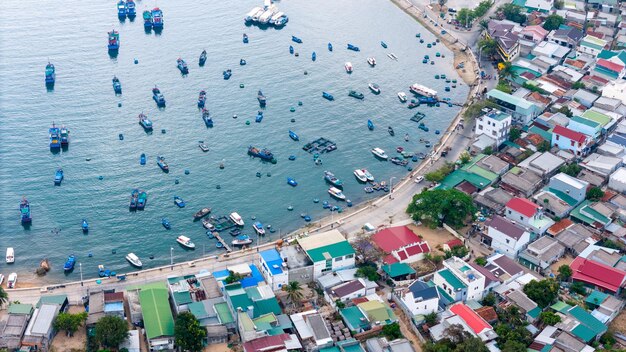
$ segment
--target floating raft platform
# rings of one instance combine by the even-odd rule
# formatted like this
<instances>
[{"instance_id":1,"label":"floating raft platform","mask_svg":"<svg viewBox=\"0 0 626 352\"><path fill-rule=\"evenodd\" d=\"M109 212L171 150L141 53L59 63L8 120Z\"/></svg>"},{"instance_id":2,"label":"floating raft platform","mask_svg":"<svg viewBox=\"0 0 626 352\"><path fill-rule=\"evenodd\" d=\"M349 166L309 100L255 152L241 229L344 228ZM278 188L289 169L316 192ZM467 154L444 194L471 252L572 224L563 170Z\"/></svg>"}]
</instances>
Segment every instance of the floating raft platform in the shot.
<instances>
[{"instance_id":1,"label":"floating raft platform","mask_svg":"<svg viewBox=\"0 0 626 352\"><path fill-rule=\"evenodd\" d=\"M218 217L210 217L209 219L209 223L214 226L216 232L217 231L218 232L227 230L237 225L228 217L226 216L220 216Z\"/></svg>"},{"instance_id":2,"label":"floating raft platform","mask_svg":"<svg viewBox=\"0 0 626 352\"><path fill-rule=\"evenodd\" d=\"M335 143L327 139L323 138L319 138L303 146L303 150L311 154L316 153L324 153L333 151L337 149L337 147Z\"/></svg>"},{"instance_id":3,"label":"floating raft platform","mask_svg":"<svg viewBox=\"0 0 626 352\"><path fill-rule=\"evenodd\" d=\"M418 123L422 121L425 117L425 114L419 112L410 118L410 120Z\"/></svg>"}]
</instances>

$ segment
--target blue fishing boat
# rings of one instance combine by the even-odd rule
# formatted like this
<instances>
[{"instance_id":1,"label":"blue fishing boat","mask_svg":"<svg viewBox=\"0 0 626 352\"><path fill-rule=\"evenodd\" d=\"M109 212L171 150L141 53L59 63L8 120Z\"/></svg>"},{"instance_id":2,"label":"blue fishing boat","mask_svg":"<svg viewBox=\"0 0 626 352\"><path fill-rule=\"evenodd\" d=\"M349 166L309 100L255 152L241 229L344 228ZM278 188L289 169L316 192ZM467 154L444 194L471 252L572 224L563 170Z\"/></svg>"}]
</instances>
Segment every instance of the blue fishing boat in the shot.
<instances>
[{"instance_id":1,"label":"blue fishing boat","mask_svg":"<svg viewBox=\"0 0 626 352\"><path fill-rule=\"evenodd\" d=\"M64 177L64 174L62 169L60 168L58 169L57 170L55 174L54 183L54 184L60 186L62 181Z\"/></svg>"},{"instance_id":2,"label":"blue fishing boat","mask_svg":"<svg viewBox=\"0 0 626 352\"><path fill-rule=\"evenodd\" d=\"M249 38L248 38L247 34L244 33L243 36L243 43L246 44L249 42Z\"/></svg>"},{"instance_id":3,"label":"blue fishing boat","mask_svg":"<svg viewBox=\"0 0 626 352\"><path fill-rule=\"evenodd\" d=\"M388 47L386 43L383 41L380 42L380 43L383 48L387 48Z\"/></svg>"},{"instance_id":4,"label":"blue fishing boat","mask_svg":"<svg viewBox=\"0 0 626 352\"><path fill-rule=\"evenodd\" d=\"M76 262L75 256L71 255L70 255L64 264L64 271L68 272L69 271L73 270Z\"/></svg>"},{"instance_id":5,"label":"blue fishing boat","mask_svg":"<svg viewBox=\"0 0 626 352\"><path fill-rule=\"evenodd\" d=\"M292 47L290 44L289 49L290 54L294 54L294 50L293 45Z\"/></svg>"},{"instance_id":6,"label":"blue fishing boat","mask_svg":"<svg viewBox=\"0 0 626 352\"><path fill-rule=\"evenodd\" d=\"M290 186L294 187L298 185L296 184L298 184L296 180L290 177L287 178L287 182Z\"/></svg>"},{"instance_id":7,"label":"blue fishing boat","mask_svg":"<svg viewBox=\"0 0 626 352\"><path fill-rule=\"evenodd\" d=\"M202 118L205 123L206 127L211 128L209 127L213 127L213 121L210 115L210 111L205 108L203 108L202 111Z\"/></svg>"},{"instance_id":8,"label":"blue fishing boat","mask_svg":"<svg viewBox=\"0 0 626 352\"><path fill-rule=\"evenodd\" d=\"M232 75L232 70L228 69L224 71L223 72L223 76L224 80L228 80Z\"/></svg>"},{"instance_id":9,"label":"blue fishing boat","mask_svg":"<svg viewBox=\"0 0 626 352\"><path fill-rule=\"evenodd\" d=\"M159 89L155 86L152 90L153 95L153 99L156 103L158 107L165 107L166 103L166 102L163 95L161 93Z\"/></svg>"},{"instance_id":10,"label":"blue fishing boat","mask_svg":"<svg viewBox=\"0 0 626 352\"><path fill-rule=\"evenodd\" d=\"M312 54L312 61L316 61L316 54L314 51Z\"/></svg>"},{"instance_id":11,"label":"blue fishing boat","mask_svg":"<svg viewBox=\"0 0 626 352\"><path fill-rule=\"evenodd\" d=\"M124 19L126 17L127 13L126 5L125 1L121 0L117 3L118 15L118 16L120 19Z\"/></svg>"},{"instance_id":12,"label":"blue fishing boat","mask_svg":"<svg viewBox=\"0 0 626 352\"><path fill-rule=\"evenodd\" d=\"M292 36L292 41L296 43L302 43L303 41L299 38L295 36Z\"/></svg>"},{"instance_id":13,"label":"blue fishing boat","mask_svg":"<svg viewBox=\"0 0 626 352\"><path fill-rule=\"evenodd\" d=\"M203 67L207 59L207 54L206 50L203 50L199 58L199 66Z\"/></svg>"},{"instance_id":14,"label":"blue fishing boat","mask_svg":"<svg viewBox=\"0 0 626 352\"><path fill-rule=\"evenodd\" d=\"M256 147L250 146L249 146L248 150L248 154L254 157L257 157L263 160L272 161L276 160L275 159L272 153L269 149L260 149Z\"/></svg>"},{"instance_id":15,"label":"blue fishing boat","mask_svg":"<svg viewBox=\"0 0 626 352\"><path fill-rule=\"evenodd\" d=\"M137 208L138 210L142 210L144 209L147 202L147 194L145 191L141 190L139 193L137 200Z\"/></svg>"},{"instance_id":16,"label":"blue fishing boat","mask_svg":"<svg viewBox=\"0 0 626 352\"><path fill-rule=\"evenodd\" d=\"M265 107L266 105L266 100L267 102L266 95L265 97L260 89L258 92L257 98L259 103L259 104L261 107Z\"/></svg>"},{"instance_id":17,"label":"blue fishing boat","mask_svg":"<svg viewBox=\"0 0 626 352\"><path fill-rule=\"evenodd\" d=\"M258 111L257 116L256 114L255 122L258 123L262 122L264 115L263 117L263 113L262 111Z\"/></svg>"},{"instance_id":18,"label":"blue fishing boat","mask_svg":"<svg viewBox=\"0 0 626 352\"><path fill-rule=\"evenodd\" d=\"M261 236L265 235L265 230L262 223L258 221L252 224L253 228L257 234Z\"/></svg>"},{"instance_id":19,"label":"blue fishing boat","mask_svg":"<svg viewBox=\"0 0 626 352\"><path fill-rule=\"evenodd\" d=\"M247 64L246 59L245 61L242 57L242 59L240 59L240 65L243 66Z\"/></svg>"},{"instance_id":20,"label":"blue fishing boat","mask_svg":"<svg viewBox=\"0 0 626 352\"><path fill-rule=\"evenodd\" d=\"M332 51L331 52L333 51L333 47L331 43L329 41L328 46L328 51Z\"/></svg>"},{"instance_id":21,"label":"blue fishing boat","mask_svg":"<svg viewBox=\"0 0 626 352\"><path fill-rule=\"evenodd\" d=\"M157 164L162 170L163 171L167 173L168 171L169 173L169 167L167 163L165 161L164 157L160 156L157 156Z\"/></svg>"},{"instance_id":22,"label":"blue fishing boat","mask_svg":"<svg viewBox=\"0 0 626 352\"><path fill-rule=\"evenodd\" d=\"M162 29L164 24L163 19L163 12L157 7L152 10L152 25L155 30L157 30Z\"/></svg>"},{"instance_id":23,"label":"blue fishing boat","mask_svg":"<svg viewBox=\"0 0 626 352\"><path fill-rule=\"evenodd\" d=\"M108 32L108 50L111 51L116 51L120 48L119 32L115 30L111 30L113 31Z\"/></svg>"},{"instance_id":24,"label":"blue fishing boat","mask_svg":"<svg viewBox=\"0 0 626 352\"><path fill-rule=\"evenodd\" d=\"M147 131L152 131L153 127L153 123L152 122L145 114L141 113L140 113L138 117L139 119L139 124Z\"/></svg>"},{"instance_id":25,"label":"blue fishing boat","mask_svg":"<svg viewBox=\"0 0 626 352\"><path fill-rule=\"evenodd\" d=\"M334 100L334 98L330 93L324 92L323 91L322 97L330 101Z\"/></svg>"},{"instance_id":26,"label":"blue fishing boat","mask_svg":"<svg viewBox=\"0 0 626 352\"><path fill-rule=\"evenodd\" d=\"M368 119L367 124L368 128L370 131L374 130L374 125L372 121Z\"/></svg>"},{"instance_id":27,"label":"blue fishing boat","mask_svg":"<svg viewBox=\"0 0 626 352\"><path fill-rule=\"evenodd\" d=\"M171 229L171 225L168 219L166 218L162 218L162 222L161 220L162 226L166 229Z\"/></svg>"},{"instance_id":28,"label":"blue fishing boat","mask_svg":"<svg viewBox=\"0 0 626 352\"><path fill-rule=\"evenodd\" d=\"M54 86L56 76L55 73L55 66L49 62L47 63L45 70L45 82L48 87L50 87Z\"/></svg>"},{"instance_id":29,"label":"blue fishing boat","mask_svg":"<svg viewBox=\"0 0 626 352\"><path fill-rule=\"evenodd\" d=\"M105 266L101 264L99 265L98 266L98 273L99 277L108 277L112 276L112 272L111 271L107 269L105 271Z\"/></svg>"},{"instance_id":30,"label":"blue fishing boat","mask_svg":"<svg viewBox=\"0 0 626 352\"><path fill-rule=\"evenodd\" d=\"M69 130L64 126L62 126L60 130L60 136L61 146L65 148L68 147L69 143Z\"/></svg>"},{"instance_id":31,"label":"blue fishing boat","mask_svg":"<svg viewBox=\"0 0 626 352\"><path fill-rule=\"evenodd\" d=\"M122 89L121 84L119 80L115 75L112 80L112 83L115 94L122 94Z\"/></svg>"},{"instance_id":32,"label":"blue fishing boat","mask_svg":"<svg viewBox=\"0 0 626 352\"><path fill-rule=\"evenodd\" d=\"M138 189L134 189L133 191L132 189L130 200L129 209L133 210L137 209L137 207L139 191Z\"/></svg>"},{"instance_id":33,"label":"blue fishing boat","mask_svg":"<svg viewBox=\"0 0 626 352\"><path fill-rule=\"evenodd\" d=\"M86 219L83 219L81 223L81 227L83 232L86 233L89 231L89 227L88 223Z\"/></svg>"},{"instance_id":34,"label":"blue fishing boat","mask_svg":"<svg viewBox=\"0 0 626 352\"><path fill-rule=\"evenodd\" d=\"M360 51L359 47L356 46L351 44L347 44L347 49L349 50L356 51L356 52Z\"/></svg>"},{"instance_id":35,"label":"blue fishing boat","mask_svg":"<svg viewBox=\"0 0 626 352\"><path fill-rule=\"evenodd\" d=\"M342 181L337 178L332 172L328 171L324 171L325 177L324 175L324 180L330 184L338 188L343 188L343 184Z\"/></svg>"},{"instance_id":36,"label":"blue fishing boat","mask_svg":"<svg viewBox=\"0 0 626 352\"><path fill-rule=\"evenodd\" d=\"M299 141L299 136L294 132L290 130L289 131L289 137L293 140L295 141Z\"/></svg>"},{"instance_id":37,"label":"blue fishing boat","mask_svg":"<svg viewBox=\"0 0 626 352\"><path fill-rule=\"evenodd\" d=\"M143 13L144 27L144 29L148 31L152 29L153 21L153 19L151 11L147 10L146 9Z\"/></svg>"},{"instance_id":38,"label":"blue fishing boat","mask_svg":"<svg viewBox=\"0 0 626 352\"><path fill-rule=\"evenodd\" d=\"M132 19L133 18L136 16L136 5L133 0L127 0L126 5L126 13L128 17Z\"/></svg>"},{"instance_id":39,"label":"blue fishing boat","mask_svg":"<svg viewBox=\"0 0 626 352\"><path fill-rule=\"evenodd\" d=\"M197 105L198 108L203 108L205 107L206 97L206 92L205 90L201 90L199 94Z\"/></svg>"},{"instance_id":40,"label":"blue fishing boat","mask_svg":"<svg viewBox=\"0 0 626 352\"><path fill-rule=\"evenodd\" d=\"M20 205L20 210L21 222L24 226L26 224L30 224L32 221L30 206L28 201L25 197L21 200Z\"/></svg>"},{"instance_id":41,"label":"blue fishing boat","mask_svg":"<svg viewBox=\"0 0 626 352\"><path fill-rule=\"evenodd\" d=\"M180 208L186 207L185 206L186 204L182 198L177 196L174 196L174 203Z\"/></svg>"},{"instance_id":42,"label":"blue fishing boat","mask_svg":"<svg viewBox=\"0 0 626 352\"><path fill-rule=\"evenodd\" d=\"M49 135L50 141L49 145L51 150L60 149L61 147L60 136L60 132L59 128L54 125L54 123L53 123L51 128L49 128Z\"/></svg>"},{"instance_id":43,"label":"blue fishing boat","mask_svg":"<svg viewBox=\"0 0 626 352\"><path fill-rule=\"evenodd\" d=\"M178 68L181 72L181 74L185 75L189 73L189 71L186 63L183 59L179 57L177 60L177 66Z\"/></svg>"},{"instance_id":44,"label":"blue fishing boat","mask_svg":"<svg viewBox=\"0 0 626 352\"><path fill-rule=\"evenodd\" d=\"M145 153L142 153L140 157L140 165L145 165L146 163L146 157Z\"/></svg>"}]
</instances>

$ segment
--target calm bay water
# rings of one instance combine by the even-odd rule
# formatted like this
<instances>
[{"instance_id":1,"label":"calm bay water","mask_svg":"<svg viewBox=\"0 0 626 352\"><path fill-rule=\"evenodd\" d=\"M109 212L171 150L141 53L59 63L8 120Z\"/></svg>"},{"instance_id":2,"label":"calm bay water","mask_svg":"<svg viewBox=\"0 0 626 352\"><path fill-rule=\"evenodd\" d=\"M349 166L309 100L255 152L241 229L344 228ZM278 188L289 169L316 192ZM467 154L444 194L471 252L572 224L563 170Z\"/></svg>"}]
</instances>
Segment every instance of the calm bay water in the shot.
<instances>
[{"instance_id":1,"label":"calm bay water","mask_svg":"<svg viewBox=\"0 0 626 352\"><path fill-rule=\"evenodd\" d=\"M417 32L430 43L435 38L390 2L373 0L311 1L292 0L276 3L291 19L283 30L246 27L241 18L260 1L219 2L182 0L157 3L164 12L165 28L160 35L144 32L141 11L155 6L154 1L137 1L138 19L119 23L114 2L8 0L0 2L0 178L0 254L10 246L15 248L17 261L12 267L0 262L0 273L18 272L21 282L35 278L33 272L42 258L50 258L53 268L45 280L78 280L78 270L66 277L61 269L66 256L73 253L83 265L84 277L96 276L98 263L122 273L130 269L123 256L132 250L143 259L145 269L169 263L171 246L175 262L217 251L214 240L208 240L200 222L192 222L192 214L208 205L216 216L238 211L247 222L244 232L251 234L251 216L286 233L306 224L299 215L306 212L315 220L329 213L312 199L329 199L322 171L331 170L345 183L344 193L355 203L381 194L366 195L351 173L356 168L366 168L379 180L404 177L406 168L375 160L369 149L379 146L393 156L397 145L411 151L427 151L420 138L436 143L435 129L445 130L459 108L419 108L410 112L395 95L417 81L456 101L464 100L468 89L464 85L444 94L444 81L433 79L436 73L455 78L450 52L440 44L429 50L414 37ZM48 148L48 129L53 122L71 129L68 151L53 155ZM321 156L324 165L315 166L312 155L301 150L302 145L322 136L336 142L339 150ZM207 106L214 118L215 128L206 129L195 103L200 89L208 90ZM265 164L246 155L248 145L270 148L278 158L277 165ZM129 193L135 187L149 192L145 211L128 212ZM33 224L28 230L19 225L18 203L23 195L31 201ZM110 58L106 50L107 33L112 27L120 31L121 45L117 58ZM57 83L50 93L44 88L44 67L49 59L57 68ZM260 88L269 99L262 124L253 123L258 107L256 92ZM156 83L168 101L165 110L157 109L150 92ZM430 133L421 132L409 118L418 110L424 112ZM136 117L142 111L154 121L155 133L145 134ZM174 242L179 234L190 236L198 248L188 253ZM179 56L187 60L191 73L183 78L175 65ZM156 155L164 155L172 170L167 175L156 166ZM434 58L437 51L447 56L431 66L420 63L425 53ZM111 84L113 74L121 80L124 95L115 97ZM53 186L54 172L60 166L66 173L61 187ZM374 97L366 87L371 81L380 84L383 94ZM362 91L367 97L361 101L346 96L350 88ZM209 53L206 65L199 69L197 59L203 48ZM172 201L175 194L187 201L187 207L179 210ZM89 235L83 235L79 224L84 217L90 222ZM167 217L174 227L169 231L162 228L160 218ZM347 76L343 67L346 60L353 63L354 73ZM204 154L196 145L203 139L212 150ZM289 128L299 134L301 141L296 143L288 137ZM286 177L294 177L300 183L295 189L286 184ZM345 50L347 42L361 47L361 53ZM332 103L320 97L323 90L336 96ZM365 60L374 55L379 65L370 69ZM221 71L231 67L233 77L225 82ZM147 153L147 165L139 166L140 153ZM304 39L302 44L291 43L292 34ZM377 129L368 131L366 120L372 119ZM289 55L288 46L293 45L300 56ZM388 135L386 126L394 126L396 137ZM250 38L250 44L241 43L244 31ZM385 55L392 52L400 58L396 62ZM278 231L261 241L278 239ZM334 52L326 51L329 40L334 46ZM317 62L311 62L311 52L317 52ZM390 46L386 50L379 45L382 39ZM402 140L405 133L410 133L410 142ZM294 162L287 159L292 154L298 157ZM242 57L248 65L238 66Z\"/></svg>"}]
</instances>

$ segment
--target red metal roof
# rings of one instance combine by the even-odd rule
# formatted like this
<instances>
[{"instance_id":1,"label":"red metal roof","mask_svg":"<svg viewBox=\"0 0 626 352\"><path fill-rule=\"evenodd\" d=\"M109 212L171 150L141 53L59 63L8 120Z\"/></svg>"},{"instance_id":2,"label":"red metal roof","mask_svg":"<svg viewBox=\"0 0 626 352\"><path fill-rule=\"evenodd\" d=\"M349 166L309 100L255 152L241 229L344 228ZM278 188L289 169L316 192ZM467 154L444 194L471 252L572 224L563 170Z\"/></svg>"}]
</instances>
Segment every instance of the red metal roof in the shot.
<instances>
[{"instance_id":1,"label":"red metal roof","mask_svg":"<svg viewBox=\"0 0 626 352\"><path fill-rule=\"evenodd\" d=\"M569 265L573 272L572 279L589 283L613 292L617 292L623 283L626 276L626 272L591 260L580 257L578 257Z\"/></svg>"},{"instance_id":2,"label":"red metal roof","mask_svg":"<svg viewBox=\"0 0 626 352\"><path fill-rule=\"evenodd\" d=\"M449 310L464 320L477 335L487 329L492 329L491 325L489 324L475 312L463 303L459 303L451 306Z\"/></svg>"},{"instance_id":3,"label":"red metal roof","mask_svg":"<svg viewBox=\"0 0 626 352\"><path fill-rule=\"evenodd\" d=\"M283 334L271 336L266 336L244 343L244 352L272 351L281 350L285 348L284 341L291 339L288 334L283 333Z\"/></svg>"},{"instance_id":4,"label":"red metal roof","mask_svg":"<svg viewBox=\"0 0 626 352\"><path fill-rule=\"evenodd\" d=\"M421 242L420 238L406 226L402 226L398 227L393 227L382 230L371 237L374 241L383 251L388 253L399 248L418 242Z\"/></svg>"},{"instance_id":5,"label":"red metal roof","mask_svg":"<svg viewBox=\"0 0 626 352\"><path fill-rule=\"evenodd\" d=\"M521 198L515 197L510 200L506 205L506 207L511 209L528 217L532 217L540 207L536 204L525 198Z\"/></svg>"},{"instance_id":6,"label":"red metal roof","mask_svg":"<svg viewBox=\"0 0 626 352\"><path fill-rule=\"evenodd\" d=\"M584 143L587 137L583 134L572 130L568 128L558 125L556 125L553 130L553 134L557 134L562 136L571 140L577 141L579 143Z\"/></svg>"},{"instance_id":7,"label":"red metal roof","mask_svg":"<svg viewBox=\"0 0 626 352\"><path fill-rule=\"evenodd\" d=\"M464 246L464 243L459 239L455 238L445 243L449 248L453 248L459 246Z\"/></svg>"},{"instance_id":8,"label":"red metal roof","mask_svg":"<svg viewBox=\"0 0 626 352\"><path fill-rule=\"evenodd\" d=\"M391 264L399 262L392 254L388 254L383 260L384 263L387 264Z\"/></svg>"},{"instance_id":9,"label":"red metal roof","mask_svg":"<svg viewBox=\"0 0 626 352\"><path fill-rule=\"evenodd\" d=\"M624 69L624 66L618 64L607 60L605 59L598 59L596 64L601 66L614 72L619 73Z\"/></svg>"}]
</instances>

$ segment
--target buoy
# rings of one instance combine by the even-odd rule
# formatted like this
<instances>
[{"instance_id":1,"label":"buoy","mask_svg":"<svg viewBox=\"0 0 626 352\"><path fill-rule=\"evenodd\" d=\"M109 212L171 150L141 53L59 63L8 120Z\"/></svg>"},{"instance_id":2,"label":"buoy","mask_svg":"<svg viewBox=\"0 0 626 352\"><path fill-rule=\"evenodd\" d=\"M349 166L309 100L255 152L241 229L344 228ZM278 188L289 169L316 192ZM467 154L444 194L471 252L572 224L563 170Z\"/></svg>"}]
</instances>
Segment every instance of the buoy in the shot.
<instances>
[{"instance_id":1,"label":"buoy","mask_svg":"<svg viewBox=\"0 0 626 352\"><path fill-rule=\"evenodd\" d=\"M174 183L177 184L179 184L179 179L175 179Z\"/></svg>"},{"instance_id":2,"label":"buoy","mask_svg":"<svg viewBox=\"0 0 626 352\"><path fill-rule=\"evenodd\" d=\"M297 122L296 121L293 117L290 121L293 123Z\"/></svg>"},{"instance_id":3,"label":"buoy","mask_svg":"<svg viewBox=\"0 0 626 352\"><path fill-rule=\"evenodd\" d=\"M436 63L433 61L431 61L430 64L433 65Z\"/></svg>"},{"instance_id":4,"label":"buoy","mask_svg":"<svg viewBox=\"0 0 626 352\"><path fill-rule=\"evenodd\" d=\"M166 132L165 128L164 130L163 128L161 131L162 134L165 134Z\"/></svg>"},{"instance_id":5,"label":"buoy","mask_svg":"<svg viewBox=\"0 0 626 352\"><path fill-rule=\"evenodd\" d=\"M154 259L154 255L150 255L149 257L150 259Z\"/></svg>"},{"instance_id":6,"label":"buoy","mask_svg":"<svg viewBox=\"0 0 626 352\"><path fill-rule=\"evenodd\" d=\"M96 282L98 285L102 283L103 282L99 279L97 279Z\"/></svg>"},{"instance_id":7,"label":"buoy","mask_svg":"<svg viewBox=\"0 0 626 352\"><path fill-rule=\"evenodd\" d=\"M190 171L187 169L184 170L185 175L189 175Z\"/></svg>"},{"instance_id":8,"label":"buoy","mask_svg":"<svg viewBox=\"0 0 626 352\"><path fill-rule=\"evenodd\" d=\"M318 198L314 198L313 201L315 203L319 203L319 199Z\"/></svg>"},{"instance_id":9,"label":"buoy","mask_svg":"<svg viewBox=\"0 0 626 352\"><path fill-rule=\"evenodd\" d=\"M436 135L439 135L440 133L439 129L438 131L437 129L435 132Z\"/></svg>"},{"instance_id":10,"label":"buoy","mask_svg":"<svg viewBox=\"0 0 626 352\"><path fill-rule=\"evenodd\" d=\"M306 222L310 222L311 221L311 217L307 215L307 216L304 217L304 219Z\"/></svg>"},{"instance_id":11,"label":"buoy","mask_svg":"<svg viewBox=\"0 0 626 352\"><path fill-rule=\"evenodd\" d=\"M297 58L299 55L299 53L296 52L295 55Z\"/></svg>"},{"instance_id":12,"label":"buoy","mask_svg":"<svg viewBox=\"0 0 626 352\"><path fill-rule=\"evenodd\" d=\"M93 254L92 253L88 253L88 257L93 257Z\"/></svg>"},{"instance_id":13,"label":"buoy","mask_svg":"<svg viewBox=\"0 0 626 352\"><path fill-rule=\"evenodd\" d=\"M102 176L97 177L100 179L98 180L103 180L104 177Z\"/></svg>"},{"instance_id":14,"label":"buoy","mask_svg":"<svg viewBox=\"0 0 626 352\"><path fill-rule=\"evenodd\" d=\"M114 248L112 251L112 254L116 254L116 250Z\"/></svg>"},{"instance_id":15,"label":"buoy","mask_svg":"<svg viewBox=\"0 0 626 352\"><path fill-rule=\"evenodd\" d=\"M219 185L216 185L216 189L221 189L221 185L217 184Z\"/></svg>"},{"instance_id":16,"label":"buoy","mask_svg":"<svg viewBox=\"0 0 626 352\"><path fill-rule=\"evenodd\" d=\"M298 101L298 106L302 106L303 104L303 102L302 101Z\"/></svg>"},{"instance_id":17,"label":"buoy","mask_svg":"<svg viewBox=\"0 0 626 352\"><path fill-rule=\"evenodd\" d=\"M238 116L235 114L233 115L233 119L237 119Z\"/></svg>"},{"instance_id":18,"label":"buoy","mask_svg":"<svg viewBox=\"0 0 626 352\"><path fill-rule=\"evenodd\" d=\"M120 103L122 102L118 103L118 107L122 107L122 103Z\"/></svg>"},{"instance_id":19,"label":"buoy","mask_svg":"<svg viewBox=\"0 0 626 352\"><path fill-rule=\"evenodd\" d=\"M295 112L296 111L295 107L290 107L290 112Z\"/></svg>"},{"instance_id":20,"label":"buoy","mask_svg":"<svg viewBox=\"0 0 626 352\"><path fill-rule=\"evenodd\" d=\"M248 125L250 125L250 121L248 120L246 120L245 124Z\"/></svg>"},{"instance_id":21,"label":"buoy","mask_svg":"<svg viewBox=\"0 0 626 352\"><path fill-rule=\"evenodd\" d=\"M308 75L308 71L304 71L304 75Z\"/></svg>"},{"instance_id":22,"label":"buoy","mask_svg":"<svg viewBox=\"0 0 626 352\"><path fill-rule=\"evenodd\" d=\"M241 83L240 86L240 88L244 88L245 87L243 83Z\"/></svg>"},{"instance_id":23,"label":"buoy","mask_svg":"<svg viewBox=\"0 0 626 352\"><path fill-rule=\"evenodd\" d=\"M271 177L272 176L270 172L269 171L266 175L267 177Z\"/></svg>"},{"instance_id":24,"label":"buoy","mask_svg":"<svg viewBox=\"0 0 626 352\"><path fill-rule=\"evenodd\" d=\"M413 169L413 168L409 166L408 168L407 166L407 170L409 171L412 171Z\"/></svg>"},{"instance_id":25,"label":"buoy","mask_svg":"<svg viewBox=\"0 0 626 352\"><path fill-rule=\"evenodd\" d=\"M251 220L256 220L256 216L251 216Z\"/></svg>"},{"instance_id":26,"label":"buoy","mask_svg":"<svg viewBox=\"0 0 626 352\"><path fill-rule=\"evenodd\" d=\"M134 59L134 64L138 64L139 60L138 62L138 59Z\"/></svg>"},{"instance_id":27,"label":"buoy","mask_svg":"<svg viewBox=\"0 0 626 352\"><path fill-rule=\"evenodd\" d=\"M262 177L262 174L259 172L257 172L256 175L256 177L260 177L258 178Z\"/></svg>"},{"instance_id":28,"label":"buoy","mask_svg":"<svg viewBox=\"0 0 626 352\"><path fill-rule=\"evenodd\" d=\"M292 211L294 209L293 206L289 205L287 208L288 211Z\"/></svg>"},{"instance_id":29,"label":"buoy","mask_svg":"<svg viewBox=\"0 0 626 352\"><path fill-rule=\"evenodd\" d=\"M88 161L91 161L91 158L87 158L84 160Z\"/></svg>"}]
</instances>

